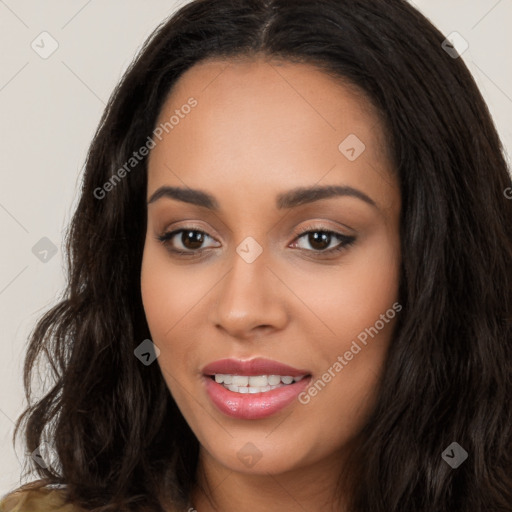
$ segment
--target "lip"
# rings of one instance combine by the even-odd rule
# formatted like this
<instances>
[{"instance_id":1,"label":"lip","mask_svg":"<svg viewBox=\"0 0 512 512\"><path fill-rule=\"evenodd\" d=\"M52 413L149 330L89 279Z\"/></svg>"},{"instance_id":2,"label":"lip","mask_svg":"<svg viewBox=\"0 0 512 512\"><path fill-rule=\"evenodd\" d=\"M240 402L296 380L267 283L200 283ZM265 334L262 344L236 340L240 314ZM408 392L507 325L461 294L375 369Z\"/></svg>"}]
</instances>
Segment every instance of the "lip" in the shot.
<instances>
[{"instance_id":1,"label":"lip","mask_svg":"<svg viewBox=\"0 0 512 512\"><path fill-rule=\"evenodd\" d=\"M207 394L212 402L222 413L233 418L249 420L260 419L273 415L292 403L297 397L302 392L309 386L312 377L306 377L297 382L274 389L269 391L257 393L248 393L242 394L228 390L223 385L216 382L208 376L204 375L203 379Z\"/></svg>"},{"instance_id":2,"label":"lip","mask_svg":"<svg viewBox=\"0 0 512 512\"><path fill-rule=\"evenodd\" d=\"M309 386L311 379L310 371L295 368L272 360L261 358L256 358L246 361L231 359L225 359L213 362L203 368L203 381L207 395L220 412L228 416L239 419L251 420L265 418L277 413L292 403L302 391ZM241 394L228 390L210 377L215 374L226 374L252 376L259 375L306 376L299 381L266 392Z\"/></svg>"},{"instance_id":3,"label":"lip","mask_svg":"<svg viewBox=\"0 0 512 512\"><path fill-rule=\"evenodd\" d=\"M224 359L213 362L205 366L202 370L203 375L226 374L250 376L265 375L273 375L290 376L294 377L304 375L308 375L312 372L308 370L294 368L288 365L269 359L259 357L250 360Z\"/></svg>"}]
</instances>

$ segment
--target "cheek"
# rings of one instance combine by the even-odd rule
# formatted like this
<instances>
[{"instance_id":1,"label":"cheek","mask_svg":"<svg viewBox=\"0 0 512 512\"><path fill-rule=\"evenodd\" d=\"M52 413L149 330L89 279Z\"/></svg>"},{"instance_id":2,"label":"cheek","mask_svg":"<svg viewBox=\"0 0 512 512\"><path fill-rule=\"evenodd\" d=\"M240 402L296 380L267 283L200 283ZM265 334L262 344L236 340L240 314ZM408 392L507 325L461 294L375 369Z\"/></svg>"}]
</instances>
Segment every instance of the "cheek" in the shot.
<instances>
[{"instance_id":1,"label":"cheek","mask_svg":"<svg viewBox=\"0 0 512 512\"><path fill-rule=\"evenodd\" d=\"M294 279L297 296L306 298L305 304L316 316L318 326L333 342L328 351L342 349L344 344L358 336L364 329L374 325L398 298L400 263L398 240L383 234L362 245L355 250L347 253L340 261L339 265L333 266L326 271L312 273L302 272L300 279Z\"/></svg>"},{"instance_id":2,"label":"cheek","mask_svg":"<svg viewBox=\"0 0 512 512\"><path fill-rule=\"evenodd\" d=\"M196 265L172 263L166 251L148 241L144 250L141 271L141 292L144 311L153 342L161 351L157 360L171 393L175 396L180 393L180 387L190 376L190 371L197 367L197 355L201 345L198 341L202 327L199 323L207 317L206 307L209 293L219 277L216 271L213 276L210 268L204 267L200 272Z\"/></svg>"},{"instance_id":3,"label":"cheek","mask_svg":"<svg viewBox=\"0 0 512 512\"><path fill-rule=\"evenodd\" d=\"M175 332L180 324L180 320L186 312L183 296L188 293L187 289L180 280L179 273L169 271L170 267L156 250L150 246L146 246L143 256L141 272L141 295L146 318L153 343L159 348L160 352L157 362L171 394L176 398L176 392L179 396L179 385L183 380L179 369L184 367L183 361L187 353L185 343L172 344L172 340L176 339Z\"/></svg>"},{"instance_id":4,"label":"cheek","mask_svg":"<svg viewBox=\"0 0 512 512\"><path fill-rule=\"evenodd\" d=\"M147 321L151 332L154 337L162 342L173 338L172 334L183 325L182 321L187 315L194 314L193 309L201 307L201 303L210 287L207 280L198 278L197 271L193 273L185 266L173 265L165 251L158 247L154 247L150 244L145 247L142 263L141 274L141 291L143 304Z\"/></svg>"},{"instance_id":5,"label":"cheek","mask_svg":"<svg viewBox=\"0 0 512 512\"><path fill-rule=\"evenodd\" d=\"M172 268L161 255L159 250L147 245L144 251L141 272L141 292L144 311L153 342L157 345L160 350L158 361L160 365L165 361L164 367L168 368L168 363L171 359L167 357L170 349L169 345L180 321L186 313L187 294L190 294L190 287L184 286L183 277L177 272L172 272ZM173 355L179 354L180 346L173 347Z\"/></svg>"},{"instance_id":6,"label":"cheek","mask_svg":"<svg viewBox=\"0 0 512 512\"><path fill-rule=\"evenodd\" d=\"M325 336L317 334L318 343L311 354L312 360L321 361L321 374L316 376L317 380L311 384L303 400L309 402L313 410L326 410L334 424L345 426L347 435L356 430L371 409L399 313L398 296L400 261L397 243L390 243L389 239L380 240L375 238L374 243L365 245L360 251L355 251L330 275L311 277L301 281L301 290L297 293L308 298L307 303L321 321L312 320ZM305 326L313 340L314 332L311 326ZM329 432L336 437L335 429Z\"/></svg>"}]
</instances>

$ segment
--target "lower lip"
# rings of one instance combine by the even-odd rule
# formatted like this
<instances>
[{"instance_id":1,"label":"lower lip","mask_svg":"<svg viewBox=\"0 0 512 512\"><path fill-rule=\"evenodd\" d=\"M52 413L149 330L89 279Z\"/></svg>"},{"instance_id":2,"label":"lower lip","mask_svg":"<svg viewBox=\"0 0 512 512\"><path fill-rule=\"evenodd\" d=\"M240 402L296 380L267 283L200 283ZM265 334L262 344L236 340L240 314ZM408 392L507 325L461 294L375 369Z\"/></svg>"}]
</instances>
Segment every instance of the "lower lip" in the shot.
<instances>
[{"instance_id":1,"label":"lower lip","mask_svg":"<svg viewBox=\"0 0 512 512\"><path fill-rule=\"evenodd\" d=\"M274 414L283 409L294 401L299 394L306 389L312 377L305 377L299 381L269 391L257 393L246 393L242 394L228 390L223 385L216 382L208 376L204 376L205 384L207 393L214 405L223 413L231 417L248 420L265 418Z\"/></svg>"}]
</instances>

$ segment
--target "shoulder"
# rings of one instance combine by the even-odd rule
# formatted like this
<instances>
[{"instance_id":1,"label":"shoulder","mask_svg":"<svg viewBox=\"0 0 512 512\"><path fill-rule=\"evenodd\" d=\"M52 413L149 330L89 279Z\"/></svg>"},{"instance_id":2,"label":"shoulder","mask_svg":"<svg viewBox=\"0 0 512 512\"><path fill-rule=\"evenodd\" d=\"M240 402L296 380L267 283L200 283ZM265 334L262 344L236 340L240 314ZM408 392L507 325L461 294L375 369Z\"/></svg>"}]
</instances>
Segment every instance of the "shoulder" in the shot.
<instances>
[{"instance_id":1,"label":"shoulder","mask_svg":"<svg viewBox=\"0 0 512 512\"><path fill-rule=\"evenodd\" d=\"M65 502L63 489L56 487L46 487L25 486L4 496L0 500L0 512L82 512L84 510Z\"/></svg>"},{"instance_id":2,"label":"shoulder","mask_svg":"<svg viewBox=\"0 0 512 512\"><path fill-rule=\"evenodd\" d=\"M0 512L86 512L88 511L70 503L66 503L65 496L65 488L56 486L46 486L38 481L23 486L3 496L0 495ZM194 510L192 507L185 509L180 508L176 505L169 505L166 512L188 512Z\"/></svg>"}]
</instances>

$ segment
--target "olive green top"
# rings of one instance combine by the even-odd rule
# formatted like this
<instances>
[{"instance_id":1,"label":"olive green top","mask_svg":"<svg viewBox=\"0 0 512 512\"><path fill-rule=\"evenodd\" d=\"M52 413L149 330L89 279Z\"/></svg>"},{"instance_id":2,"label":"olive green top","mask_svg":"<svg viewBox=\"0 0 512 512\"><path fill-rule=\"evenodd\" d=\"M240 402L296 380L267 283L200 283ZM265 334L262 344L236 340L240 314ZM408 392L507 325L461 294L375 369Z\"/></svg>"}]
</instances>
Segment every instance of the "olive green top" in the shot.
<instances>
[{"instance_id":1,"label":"olive green top","mask_svg":"<svg viewBox=\"0 0 512 512\"><path fill-rule=\"evenodd\" d=\"M64 491L56 487L50 487L30 488L30 486L26 486L16 490L0 498L0 512L88 512L84 509L72 504L66 504L64 498ZM175 506L170 505L167 512L180 512ZM183 512L197 512L191 505Z\"/></svg>"},{"instance_id":2,"label":"olive green top","mask_svg":"<svg viewBox=\"0 0 512 512\"><path fill-rule=\"evenodd\" d=\"M4 496L0 501L0 512L83 512L83 509L77 507L70 504L65 504L62 495L62 490L55 488L40 488L42 489L22 490L18 490Z\"/></svg>"}]
</instances>

